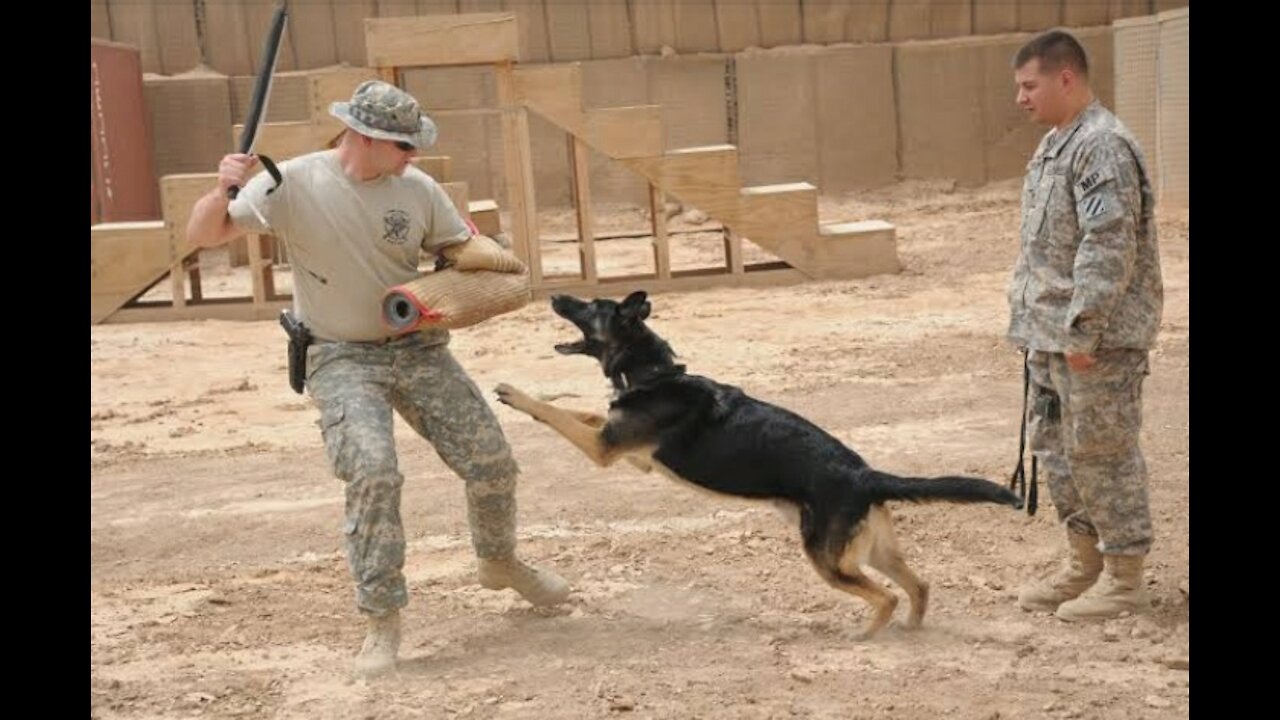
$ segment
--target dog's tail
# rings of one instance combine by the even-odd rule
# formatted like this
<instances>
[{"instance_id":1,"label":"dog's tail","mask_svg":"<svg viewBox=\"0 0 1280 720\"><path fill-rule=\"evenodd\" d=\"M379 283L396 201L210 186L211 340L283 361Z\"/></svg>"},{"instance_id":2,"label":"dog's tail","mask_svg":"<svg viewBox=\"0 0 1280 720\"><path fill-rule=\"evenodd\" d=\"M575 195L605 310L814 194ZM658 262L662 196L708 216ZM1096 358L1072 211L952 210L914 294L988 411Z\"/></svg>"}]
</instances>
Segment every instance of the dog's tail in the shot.
<instances>
[{"instance_id":1,"label":"dog's tail","mask_svg":"<svg viewBox=\"0 0 1280 720\"><path fill-rule=\"evenodd\" d=\"M1016 509L1023 509L1023 500L1008 488L985 479L961 476L945 476L930 478L906 478L875 470L867 470L864 477L871 494L877 501L894 500L915 502L944 501L967 503L984 502L1008 505Z\"/></svg>"}]
</instances>

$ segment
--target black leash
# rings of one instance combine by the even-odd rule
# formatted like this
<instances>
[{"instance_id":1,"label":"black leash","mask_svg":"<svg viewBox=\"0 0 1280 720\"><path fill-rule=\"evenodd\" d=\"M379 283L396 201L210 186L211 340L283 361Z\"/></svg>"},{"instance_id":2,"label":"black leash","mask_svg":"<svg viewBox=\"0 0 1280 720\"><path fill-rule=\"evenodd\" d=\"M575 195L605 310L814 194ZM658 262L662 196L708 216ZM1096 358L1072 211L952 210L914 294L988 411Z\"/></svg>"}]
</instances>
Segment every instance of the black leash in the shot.
<instances>
[{"instance_id":1,"label":"black leash","mask_svg":"<svg viewBox=\"0 0 1280 720\"><path fill-rule=\"evenodd\" d=\"M1027 427L1027 410L1030 386L1029 353L1024 350L1024 394L1020 427L1019 458L1010 481L1010 489L1018 488L1019 495L1025 502L1028 515L1033 517L1038 507L1037 459L1033 452L1031 462L1031 486L1028 494L1024 461L1026 445Z\"/></svg>"}]
</instances>

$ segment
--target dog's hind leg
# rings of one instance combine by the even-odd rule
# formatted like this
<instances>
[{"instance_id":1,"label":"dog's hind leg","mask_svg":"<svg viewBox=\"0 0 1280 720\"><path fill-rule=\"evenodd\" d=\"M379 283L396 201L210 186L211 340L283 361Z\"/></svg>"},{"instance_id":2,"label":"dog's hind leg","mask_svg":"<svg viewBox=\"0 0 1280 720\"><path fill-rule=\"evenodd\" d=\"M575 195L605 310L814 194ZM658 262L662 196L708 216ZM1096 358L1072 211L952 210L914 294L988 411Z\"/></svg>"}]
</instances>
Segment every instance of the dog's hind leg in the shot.
<instances>
[{"instance_id":1,"label":"dog's hind leg","mask_svg":"<svg viewBox=\"0 0 1280 720\"><path fill-rule=\"evenodd\" d=\"M836 569L832 572L825 572L819 567L819 572L829 584L838 589L863 598L872 606L873 615L860 632L855 635L855 639L860 641L869 639L888 624L899 601L893 593L861 572L854 574L846 573Z\"/></svg>"},{"instance_id":2,"label":"dog's hind leg","mask_svg":"<svg viewBox=\"0 0 1280 720\"><path fill-rule=\"evenodd\" d=\"M886 588L864 574L855 559L867 550L866 546L857 547L871 538L865 536L867 523L863 522L859 526L853 541L848 543L839 557L827 552L820 547L826 543L805 541L806 553L819 575L834 588L861 597L872 606L873 617L854 638L861 641L871 638L889 622L898 603L898 598Z\"/></svg>"},{"instance_id":3,"label":"dog's hind leg","mask_svg":"<svg viewBox=\"0 0 1280 720\"><path fill-rule=\"evenodd\" d=\"M868 520L874 523L873 537L869 558L869 564L902 587L909 597L911 606L906 627L914 630L920 626L927 608L929 593L929 584L914 574L907 565L900 551L893 531L892 518L887 508L876 506L870 511Z\"/></svg>"}]
</instances>

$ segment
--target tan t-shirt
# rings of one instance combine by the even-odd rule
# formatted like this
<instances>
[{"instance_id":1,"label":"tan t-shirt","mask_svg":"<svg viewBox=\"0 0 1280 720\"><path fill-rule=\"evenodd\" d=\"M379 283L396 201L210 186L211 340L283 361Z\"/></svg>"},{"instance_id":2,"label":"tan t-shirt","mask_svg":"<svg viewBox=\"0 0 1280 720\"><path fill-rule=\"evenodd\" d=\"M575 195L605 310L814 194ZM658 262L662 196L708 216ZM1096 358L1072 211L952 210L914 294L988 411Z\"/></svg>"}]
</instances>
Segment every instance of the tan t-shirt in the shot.
<instances>
[{"instance_id":1,"label":"tan t-shirt","mask_svg":"<svg viewBox=\"0 0 1280 720\"><path fill-rule=\"evenodd\" d=\"M471 232L437 181L410 165L401 177L387 175L368 182L353 179L344 172L333 149L292 158L278 165L284 182L268 196L273 180L267 172L260 172L248 182L228 208L237 227L281 237L287 245L293 278L295 312L317 338L342 341L371 341L392 335L381 323L381 302L387 288L418 278L421 252L434 254L446 247L469 239Z\"/></svg>"}]
</instances>

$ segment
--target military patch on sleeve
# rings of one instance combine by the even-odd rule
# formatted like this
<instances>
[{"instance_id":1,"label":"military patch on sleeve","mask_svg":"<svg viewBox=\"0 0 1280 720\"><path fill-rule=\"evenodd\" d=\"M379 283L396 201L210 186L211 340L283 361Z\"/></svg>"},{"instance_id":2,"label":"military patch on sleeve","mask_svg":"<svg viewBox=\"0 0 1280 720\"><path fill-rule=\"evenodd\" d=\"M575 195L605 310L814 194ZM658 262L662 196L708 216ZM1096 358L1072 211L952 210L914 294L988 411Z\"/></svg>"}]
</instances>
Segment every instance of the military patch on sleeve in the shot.
<instances>
[{"instance_id":1,"label":"military patch on sleeve","mask_svg":"<svg viewBox=\"0 0 1280 720\"><path fill-rule=\"evenodd\" d=\"M1114 184L1105 184L1101 190L1097 190L1084 198L1077 203L1076 210L1079 224L1082 230L1089 232L1096 231L1108 226L1125 216L1125 207L1122 199L1114 190Z\"/></svg>"},{"instance_id":2,"label":"military patch on sleeve","mask_svg":"<svg viewBox=\"0 0 1280 720\"><path fill-rule=\"evenodd\" d=\"M1106 168L1100 168L1092 171L1085 175L1085 177L1076 183L1077 195L1083 196L1096 189L1108 180L1113 178L1112 172Z\"/></svg>"},{"instance_id":3,"label":"military patch on sleeve","mask_svg":"<svg viewBox=\"0 0 1280 720\"><path fill-rule=\"evenodd\" d=\"M1103 195L1097 195L1087 199L1083 205L1083 211L1084 219L1091 220L1100 216L1106 212L1106 203Z\"/></svg>"}]
</instances>

